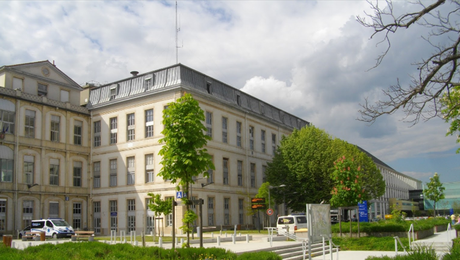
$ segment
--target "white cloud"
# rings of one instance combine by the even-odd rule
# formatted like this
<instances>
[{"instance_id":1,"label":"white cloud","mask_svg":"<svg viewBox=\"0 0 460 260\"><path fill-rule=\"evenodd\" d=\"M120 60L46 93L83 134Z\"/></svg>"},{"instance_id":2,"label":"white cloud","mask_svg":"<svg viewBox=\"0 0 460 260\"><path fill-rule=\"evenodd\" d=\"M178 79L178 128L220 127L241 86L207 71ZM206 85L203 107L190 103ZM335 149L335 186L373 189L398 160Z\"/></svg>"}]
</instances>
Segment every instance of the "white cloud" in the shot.
<instances>
[{"instance_id":1,"label":"white cloud","mask_svg":"<svg viewBox=\"0 0 460 260\"><path fill-rule=\"evenodd\" d=\"M418 26L392 36L392 48L384 62L377 68L369 70L375 63L375 58L385 49L382 45L375 47L380 38L369 40L372 31L359 25L354 18L370 11L367 1L179 1L179 62L233 86L310 122L335 136L361 146L387 163L399 158L414 158L428 152L443 152L456 146L454 137L444 137L447 125L438 119L411 127L401 121L402 113L380 118L371 126L356 120L359 116L360 103L367 97L372 101L382 98L381 89L396 83L398 77L404 85L411 79L407 76L417 72L412 63L419 60L423 54L431 52L426 42L420 37L422 28ZM3 1L2 6L2 25L0 29L0 66L40 60L55 60L58 67L79 83L94 81L105 83L130 76L129 72L135 70L145 72L175 64L176 55L175 30L175 1ZM408 7L407 3L396 1L395 8Z\"/></svg>"}]
</instances>

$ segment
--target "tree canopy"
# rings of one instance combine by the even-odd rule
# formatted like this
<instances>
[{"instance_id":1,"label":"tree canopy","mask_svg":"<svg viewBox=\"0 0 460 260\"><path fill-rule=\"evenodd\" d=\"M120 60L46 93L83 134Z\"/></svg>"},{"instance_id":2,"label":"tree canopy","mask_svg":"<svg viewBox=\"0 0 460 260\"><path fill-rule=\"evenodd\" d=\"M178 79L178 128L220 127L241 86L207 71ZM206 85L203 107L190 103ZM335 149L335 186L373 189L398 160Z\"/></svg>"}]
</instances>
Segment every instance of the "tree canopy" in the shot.
<instances>
[{"instance_id":1,"label":"tree canopy","mask_svg":"<svg viewBox=\"0 0 460 260\"><path fill-rule=\"evenodd\" d=\"M363 187L366 192L366 197L371 198L376 198L384 194L385 188L385 184L382 176L372 159L365 154L357 147L342 140L332 137L324 131L313 126L309 126L298 130L294 130L292 134L286 137L283 137L272 161L268 165L266 172L268 182L275 187L285 183L285 187L270 190L271 194L275 199L277 203L286 203L288 207L295 211L305 211L305 203L312 203L329 202L331 198L331 193L334 184L331 177L334 171L334 161L345 156L348 158L353 158L356 163L362 169L363 177Z\"/></svg>"},{"instance_id":2,"label":"tree canopy","mask_svg":"<svg viewBox=\"0 0 460 260\"><path fill-rule=\"evenodd\" d=\"M194 182L193 178L201 174L207 177L207 169L215 169L213 164L211 155L207 154L207 149L203 148L211 138L206 135L206 128L203 123L205 119L204 112L199 106L199 104L191 95L187 93L175 102L169 103L167 109L164 110L163 119L164 130L162 132L164 138L160 139L160 143L164 144L159 153L162 157L162 168L158 175L174 183L179 183L178 190L182 187L188 191L189 184Z\"/></svg>"},{"instance_id":3,"label":"tree canopy","mask_svg":"<svg viewBox=\"0 0 460 260\"><path fill-rule=\"evenodd\" d=\"M436 205L438 201L445 198L444 193L445 187L443 187L443 185L440 181L439 175L436 172L433 177L430 177L430 182L426 184L427 188L423 191L425 198L433 201L434 212L434 216L436 216Z\"/></svg>"},{"instance_id":4,"label":"tree canopy","mask_svg":"<svg viewBox=\"0 0 460 260\"><path fill-rule=\"evenodd\" d=\"M460 105L455 97L451 99L451 95L460 84L460 72L458 68L460 39L460 24L458 18L460 14L460 1L454 0L447 1L443 0L431 1L430 5L426 5L419 0L407 3L414 6L415 11L401 14L401 10L395 10L392 1L388 0L383 4L378 4L383 1L369 2L374 13L363 17L357 17L358 23L373 30L371 38L381 36L381 43L386 43L386 49L377 59L376 68L390 51L391 45L390 37L404 29L408 30L414 27L425 28L426 34L420 36L432 46L432 52L419 53L421 57L419 61L413 61L418 68L417 73L407 85L401 85L399 81L394 85L383 91L384 99L374 103L369 103L367 98L362 106L360 121L373 122L382 115L392 114L398 110L405 112L405 120L414 124L418 123L420 119L427 120L441 115L442 107L447 104L439 101L443 96L451 102L450 109L445 113L447 121L456 118L451 123L451 131L458 131L458 114L452 112L459 109Z\"/></svg>"},{"instance_id":5,"label":"tree canopy","mask_svg":"<svg viewBox=\"0 0 460 260\"><path fill-rule=\"evenodd\" d=\"M162 157L161 164L163 166L158 175L174 183L178 183L177 190L183 189L185 194L189 194L189 186L194 183L194 177L203 174L203 176L208 177L207 169L215 169L213 164L211 155L207 154L207 149L203 148L211 138L206 135L206 128L204 124L205 117L204 112L199 106L199 103L193 98L191 94L186 93L175 102L169 103L167 108L164 110L163 119L164 130L162 132L164 138L160 139L160 143L164 144L159 153ZM183 221L184 225L180 228L187 232L187 238L189 238L190 225L196 217L195 213L189 209L190 202L188 198L183 198L187 206L187 210L184 215ZM187 240L187 247L189 244L189 239Z\"/></svg>"},{"instance_id":6,"label":"tree canopy","mask_svg":"<svg viewBox=\"0 0 460 260\"><path fill-rule=\"evenodd\" d=\"M443 117L448 124L450 121L450 127L446 135L453 135L457 134L456 142L460 144L460 137L458 134L460 131L460 86L457 86L451 89L450 93L445 93L441 99L441 103L445 106L442 112ZM455 152L460 153L460 148Z\"/></svg>"}]
</instances>

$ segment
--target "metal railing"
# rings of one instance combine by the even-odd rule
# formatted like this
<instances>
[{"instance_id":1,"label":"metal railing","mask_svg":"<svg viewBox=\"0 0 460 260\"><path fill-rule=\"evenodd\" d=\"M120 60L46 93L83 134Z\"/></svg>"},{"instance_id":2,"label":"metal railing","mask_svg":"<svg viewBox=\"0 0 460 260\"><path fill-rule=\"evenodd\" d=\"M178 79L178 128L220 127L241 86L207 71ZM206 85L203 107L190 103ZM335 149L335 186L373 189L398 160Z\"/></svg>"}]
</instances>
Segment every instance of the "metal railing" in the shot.
<instances>
[{"instance_id":1,"label":"metal railing","mask_svg":"<svg viewBox=\"0 0 460 260\"><path fill-rule=\"evenodd\" d=\"M414 227L412 223L408 232L408 234L409 248L411 248L411 242L415 241L414 231ZM412 237L412 241L411 239ZM399 241L399 238L398 239Z\"/></svg>"},{"instance_id":2,"label":"metal railing","mask_svg":"<svg viewBox=\"0 0 460 260\"><path fill-rule=\"evenodd\" d=\"M405 253L406 252L407 253L406 249L402 243L398 236L396 236L394 237L395 241L395 252L397 256L398 254L398 241L399 243L403 249Z\"/></svg>"}]
</instances>

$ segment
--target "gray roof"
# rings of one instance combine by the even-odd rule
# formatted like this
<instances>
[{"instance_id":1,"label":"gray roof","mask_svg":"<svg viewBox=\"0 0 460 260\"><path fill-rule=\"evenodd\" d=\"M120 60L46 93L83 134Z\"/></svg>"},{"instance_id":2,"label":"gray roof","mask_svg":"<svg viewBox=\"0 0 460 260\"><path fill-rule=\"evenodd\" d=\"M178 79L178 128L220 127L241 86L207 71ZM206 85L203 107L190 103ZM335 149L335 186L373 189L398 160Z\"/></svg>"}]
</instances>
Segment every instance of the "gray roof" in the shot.
<instances>
[{"instance_id":1,"label":"gray roof","mask_svg":"<svg viewBox=\"0 0 460 260\"><path fill-rule=\"evenodd\" d=\"M202 93L229 105L236 107L246 112L252 113L269 120L273 120L288 127L299 129L308 125L309 122L281 110L248 94L197 71L181 64L177 64L172 66L127 78L97 87L91 89L88 106L90 110L138 98L156 94L173 88L182 87L189 88Z\"/></svg>"}]
</instances>

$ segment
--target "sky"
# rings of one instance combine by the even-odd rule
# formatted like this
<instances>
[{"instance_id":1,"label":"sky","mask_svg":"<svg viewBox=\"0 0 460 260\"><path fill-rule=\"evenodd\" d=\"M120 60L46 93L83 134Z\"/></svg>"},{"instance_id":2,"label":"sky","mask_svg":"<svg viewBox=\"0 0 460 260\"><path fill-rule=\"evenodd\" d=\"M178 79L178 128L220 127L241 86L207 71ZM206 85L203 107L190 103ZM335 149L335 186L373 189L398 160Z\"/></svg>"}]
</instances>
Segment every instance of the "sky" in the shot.
<instances>
[{"instance_id":1,"label":"sky","mask_svg":"<svg viewBox=\"0 0 460 260\"><path fill-rule=\"evenodd\" d=\"M0 26L0 66L44 60L48 60L81 85L92 82L103 84L132 76L128 73L135 70L143 73L174 65L176 61L241 90L309 122L333 136L362 147L397 171L425 182L437 171L442 182L460 182L460 154L454 153L459 147L454 136L445 136L449 125L439 118L413 125L404 121L404 115L400 112L379 118L372 125L358 120L360 106L367 97L372 101L382 99L382 90L397 83L407 84L418 70L414 64L433 52L433 48L421 36L426 34L426 28L418 25L391 35L392 46L384 61L374 69L376 59L385 49L385 45L379 43L381 37L370 38L373 31L358 24L356 17L372 13L369 3L363 0L304 0L300 1L255 0L203 1L177 0L177 43L176 38L176 1L121 1L117 0L97 1L82 0L78 1L12 1L0 0L2 19ZM406 1L395 1L394 8L399 14L417 8Z\"/></svg>"}]
</instances>

